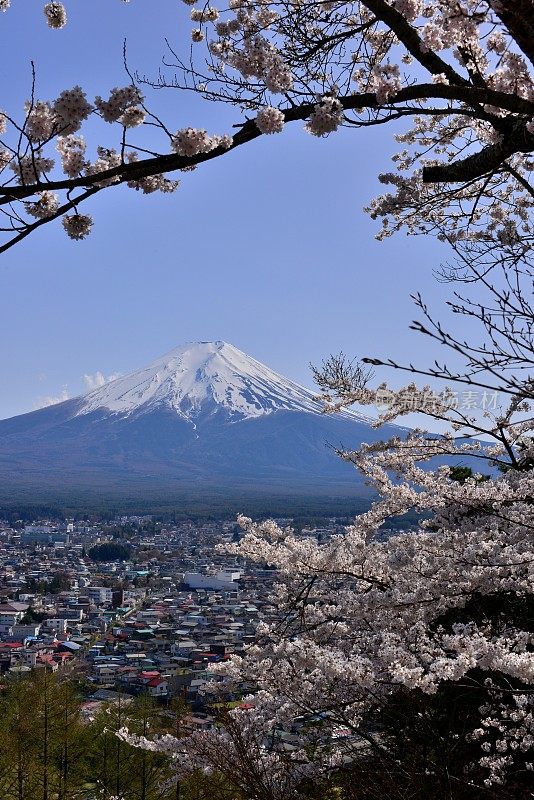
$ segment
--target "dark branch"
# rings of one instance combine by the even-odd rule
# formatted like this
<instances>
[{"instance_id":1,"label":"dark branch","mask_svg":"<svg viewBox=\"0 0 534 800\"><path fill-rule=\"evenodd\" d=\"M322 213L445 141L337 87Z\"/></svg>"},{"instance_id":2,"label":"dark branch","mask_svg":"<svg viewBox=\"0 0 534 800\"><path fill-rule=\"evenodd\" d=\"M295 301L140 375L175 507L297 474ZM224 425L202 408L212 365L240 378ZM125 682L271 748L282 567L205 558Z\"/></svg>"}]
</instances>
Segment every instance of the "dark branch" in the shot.
<instances>
[{"instance_id":1,"label":"dark branch","mask_svg":"<svg viewBox=\"0 0 534 800\"><path fill-rule=\"evenodd\" d=\"M423 183L443 183L466 182L494 172L512 155L519 152L525 153L534 150L534 135L527 132L525 124L520 127L514 127L509 135L503 137L501 141L496 144L490 145L464 159L447 164L428 166L423 168Z\"/></svg>"},{"instance_id":2,"label":"dark branch","mask_svg":"<svg viewBox=\"0 0 534 800\"><path fill-rule=\"evenodd\" d=\"M494 9L497 14L521 50L529 59L534 64L534 0L500 0L500 2L495 4Z\"/></svg>"}]
</instances>

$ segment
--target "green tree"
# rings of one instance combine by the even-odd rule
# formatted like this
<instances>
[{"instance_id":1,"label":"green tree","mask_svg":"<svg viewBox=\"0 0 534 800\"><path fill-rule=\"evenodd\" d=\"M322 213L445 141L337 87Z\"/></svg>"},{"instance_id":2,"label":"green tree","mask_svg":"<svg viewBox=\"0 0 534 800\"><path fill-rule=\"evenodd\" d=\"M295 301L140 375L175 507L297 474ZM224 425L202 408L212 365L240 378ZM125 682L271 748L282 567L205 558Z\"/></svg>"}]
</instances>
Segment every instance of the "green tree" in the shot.
<instances>
[{"instance_id":1,"label":"green tree","mask_svg":"<svg viewBox=\"0 0 534 800\"><path fill-rule=\"evenodd\" d=\"M35 730L35 721L30 681L18 677L8 684L4 699L0 726L2 747L2 761L5 766L3 773L2 796L11 800L33 800L38 797L37 786L38 741Z\"/></svg>"},{"instance_id":2,"label":"green tree","mask_svg":"<svg viewBox=\"0 0 534 800\"><path fill-rule=\"evenodd\" d=\"M105 542L91 548L88 553L89 556L92 560L100 562L122 560L127 560L130 556L131 552L131 548L127 545L116 542Z\"/></svg>"},{"instance_id":3,"label":"green tree","mask_svg":"<svg viewBox=\"0 0 534 800\"><path fill-rule=\"evenodd\" d=\"M53 594L58 594L63 591L68 591L71 587L71 580L69 576L66 572L62 571L57 571L54 575L48 586L48 591Z\"/></svg>"},{"instance_id":4,"label":"green tree","mask_svg":"<svg viewBox=\"0 0 534 800\"><path fill-rule=\"evenodd\" d=\"M117 735L120 729L126 726L128 719L128 708L131 702L130 698L119 695L118 700L103 707L96 717L91 727L94 744L90 754L90 763L89 775L93 783L106 795L121 797L125 797L132 779L131 768L131 748L121 741Z\"/></svg>"}]
</instances>

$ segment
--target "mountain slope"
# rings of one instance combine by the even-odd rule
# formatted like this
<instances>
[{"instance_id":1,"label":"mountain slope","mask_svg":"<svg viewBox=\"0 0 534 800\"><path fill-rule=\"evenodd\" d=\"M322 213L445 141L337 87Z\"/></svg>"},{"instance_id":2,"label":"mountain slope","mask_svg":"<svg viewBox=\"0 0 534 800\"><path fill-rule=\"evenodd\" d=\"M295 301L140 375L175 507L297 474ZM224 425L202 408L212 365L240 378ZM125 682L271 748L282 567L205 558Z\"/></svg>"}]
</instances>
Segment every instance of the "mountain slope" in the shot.
<instances>
[{"instance_id":1,"label":"mountain slope","mask_svg":"<svg viewBox=\"0 0 534 800\"><path fill-rule=\"evenodd\" d=\"M350 465L341 462L327 444L356 446L363 441L373 441L399 431L398 427L375 431L364 416L349 412L329 416L323 415L313 393L276 373L225 342L203 342L177 348L147 367L113 381L82 396L56 405L0 422L0 498L35 491L52 495L66 491L91 492L107 496L135 495L141 497L158 491L181 495L185 493L221 491L236 495L251 492L276 492L280 494L328 494L362 496L369 494Z\"/></svg>"},{"instance_id":2,"label":"mountain slope","mask_svg":"<svg viewBox=\"0 0 534 800\"><path fill-rule=\"evenodd\" d=\"M256 418L277 411L284 410L320 413L321 408L309 390L280 375L228 343L218 341L195 343L176 348L146 367L91 391L82 398L78 414L87 414L103 408L112 413L128 415L146 413L157 408L165 408L174 411L178 417L192 421L200 416L222 410L234 419Z\"/></svg>"}]
</instances>

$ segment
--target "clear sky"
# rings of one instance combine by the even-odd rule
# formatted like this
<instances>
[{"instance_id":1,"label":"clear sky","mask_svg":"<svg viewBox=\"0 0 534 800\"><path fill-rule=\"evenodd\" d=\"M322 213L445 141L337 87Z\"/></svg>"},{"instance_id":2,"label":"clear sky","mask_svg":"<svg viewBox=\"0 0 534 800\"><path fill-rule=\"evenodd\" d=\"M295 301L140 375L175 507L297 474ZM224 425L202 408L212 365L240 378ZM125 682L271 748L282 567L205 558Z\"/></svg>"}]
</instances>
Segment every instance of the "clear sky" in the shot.
<instances>
[{"instance_id":1,"label":"clear sky","mask_svg":"<svg viewBox=\"0 0 534 800\"><path fill-rule=\"evenodd\" d=\"M96 218L92 235L82 243L69 240L58 223L46 226L0 258L0 419L37 408L53 397L75 396L85 390L84 375L127 373L186 341L224 339L300 383L311 385L309 364L341 350L352 356L375 355L428 363L436 354L432 345L407 329L414 313L409 294L418 289L439 308L445 289L434 281L432 271L448 254L434 241L399 236L382 244L373 239L379 227L363 213L363 205L381 190L376 175L391 168L390 156L396 151L392 128L339 132L322 141L309 136L297 122L280 135L265 137L181 177L182 185L176 194L144 196L123 188L104 191L87 210ZM128 82L122 67L122 42L126 36L131 67L155 76L169 38L183 54L189 52L189 8L175 0L133 0L128 5L117 0L66 1L70 24L60 32L48 29L42 16L43 0L12 0L11 11L0 15L0 106L18 117L30 88L30 59L37 69L37 98L54 99L62 89L80 83L90 99ZM168 90L150 96L150 105L159 111L172 130L191 125L222 135L241 119L239 109L206 103L193 95Z\"/></svg>"}]
</instances>

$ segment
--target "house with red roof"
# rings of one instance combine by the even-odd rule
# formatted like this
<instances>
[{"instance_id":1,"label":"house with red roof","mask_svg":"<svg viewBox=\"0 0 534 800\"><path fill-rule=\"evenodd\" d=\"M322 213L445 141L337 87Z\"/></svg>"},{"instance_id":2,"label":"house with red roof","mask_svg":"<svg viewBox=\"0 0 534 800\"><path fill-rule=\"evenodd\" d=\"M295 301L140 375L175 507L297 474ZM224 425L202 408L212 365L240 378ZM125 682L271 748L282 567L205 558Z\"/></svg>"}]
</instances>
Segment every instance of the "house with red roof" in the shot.
<instances>
[{"instance_id":1,"label":"house with red roof","mask_svg":"<svg viewBox=\"0 0 534 800\"><path fill-rule=\"evenodd\" d=\"M168 682L166 678L159 676L160 677L155 677L150 680L147 685L149 695L155 697L160 697L168 695Z\"/></svg>"}]
</instances>

